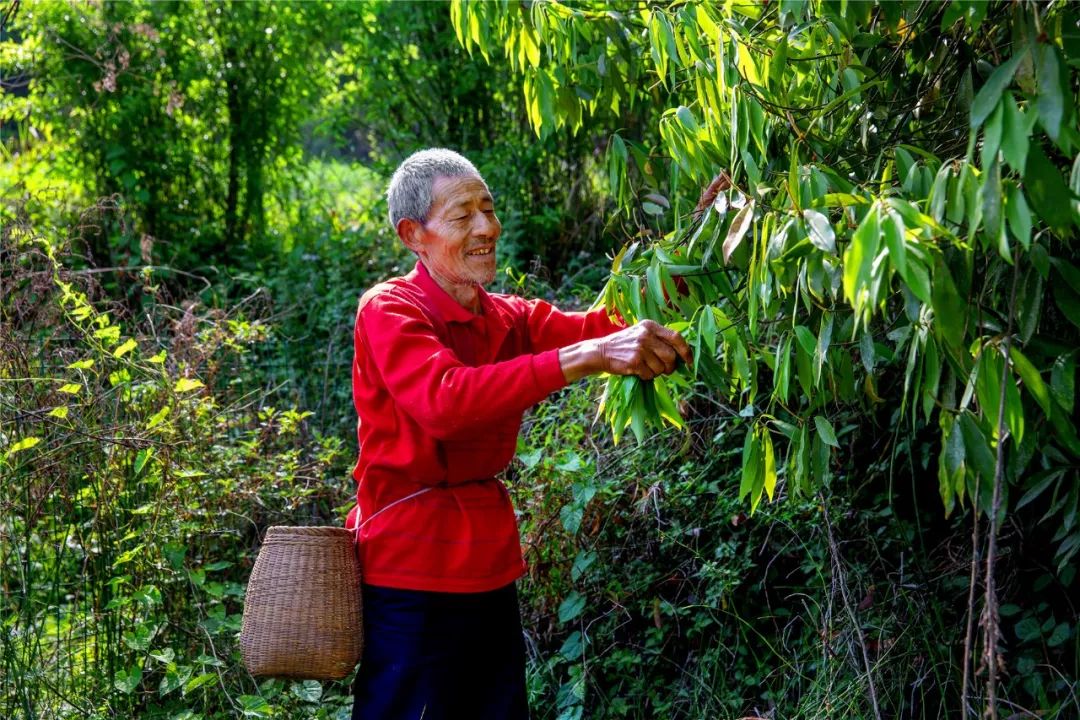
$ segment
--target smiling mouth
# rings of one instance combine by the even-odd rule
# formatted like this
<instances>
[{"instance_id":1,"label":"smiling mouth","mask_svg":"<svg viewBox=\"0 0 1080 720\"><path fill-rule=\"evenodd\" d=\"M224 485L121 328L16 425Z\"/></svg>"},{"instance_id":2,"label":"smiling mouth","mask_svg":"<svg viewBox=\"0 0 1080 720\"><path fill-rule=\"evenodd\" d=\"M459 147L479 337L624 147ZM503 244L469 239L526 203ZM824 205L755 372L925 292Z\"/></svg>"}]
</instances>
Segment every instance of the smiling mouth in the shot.
<instances>
[{"instance_id":1,"label":"smiling mouth","mask_svg":"<svg viewBox=\"0 0 1080 720\"><path fill-rule=\"evenodd\" d=\"M485 249L480 249L468 252L467 255L470 256L484 256L492 254L495 248L487 248Z\"/></svg>"}]
</instances>

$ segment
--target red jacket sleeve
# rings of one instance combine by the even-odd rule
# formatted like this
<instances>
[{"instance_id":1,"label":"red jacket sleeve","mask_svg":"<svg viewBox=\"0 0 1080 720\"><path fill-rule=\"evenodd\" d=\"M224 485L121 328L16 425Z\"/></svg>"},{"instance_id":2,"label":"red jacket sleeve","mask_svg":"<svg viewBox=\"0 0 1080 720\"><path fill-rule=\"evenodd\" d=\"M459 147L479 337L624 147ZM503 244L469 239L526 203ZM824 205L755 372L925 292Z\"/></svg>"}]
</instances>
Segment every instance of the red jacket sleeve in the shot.
<instances>
[{"instance_id":1,"label":"red jacket sleeve","mask_svg":"<svg viewBox=\"0 0 1080 720\"><path fill-rule=\"evenodd\" d=\"M564 312L543 300L520 301L526 305L528 329L531 347L538 352L564 347L577 342L606 336L625 327L619 319L612 320L603 308L588 312Z\"/></svg>"},{"instance_id":2,"label":"red jacket sleeve","mask_svg":"<svg viewBox=\"0 0 1080 720\"><path fill-rule=\"evenodd\" d=\"M566 385L556 345L534 354L520 356L506 361L474 367L464 365L451 349L440 341L424 312L414 304L391 293L382 293L371 300L358 313L356 327L357 340L371 359L390 395L434 438L445 439L466 428L520 413Z\"/></svg>"}]
</instances>

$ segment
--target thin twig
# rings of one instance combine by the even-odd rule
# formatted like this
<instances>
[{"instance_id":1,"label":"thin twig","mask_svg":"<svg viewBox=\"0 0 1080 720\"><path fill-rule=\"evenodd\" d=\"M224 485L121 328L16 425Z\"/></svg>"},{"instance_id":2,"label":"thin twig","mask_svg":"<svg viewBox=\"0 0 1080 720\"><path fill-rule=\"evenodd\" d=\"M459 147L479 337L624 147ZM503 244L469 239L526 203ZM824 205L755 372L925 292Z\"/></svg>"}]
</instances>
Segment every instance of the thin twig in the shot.
<instances>
[{"instance_id":1,"label":"thin twig","mask_svg":"<svg viewBox=\"0 0 1080 720\"><path fill-rule=\"evenodd\" d=\"M984 604L986 643L985 651L988 665L987 690L990 720L997 720L997 665L999 660L997 643L999 634L995 576L998 524L1001 502L1001 493L1004 476L1004 449L1006 437L1005 418L1006 391L1009 375L1010 359L1009 355L1013 325L1019 264L1014 262L1007 325L1002 348L1003 361L998 411L997 434L997 449L985 575L985 600Z\"/></svg>"},{"instance_id":2,"label":"thin twig","mask_svg":"<svg viewBox=\"0 0 1080 720\"><path fill-rule=\"evenodd\" d=\"M841 563L839 550L834 537L828 510L828 504L824 496L819 494L823 509L832 563L844 606L857 634L866 675L870 699L876 720L882 719L865 640L860 624L848 599L846 588L846 581Z\"/></svg>"},{"instance_id":3,"label":"thin twig","mask_svg":"<svg viewBox=\"0 0 1080 720\"><path fill-rule=\"evenodd\" d=\"M974 616L975 592L978 576L980 537L979 539L979 516L978 491L977 488L972 497L973 509L972 552L970 568L968 602L963 660L962 697L963 718L968 718L971 714L971 710L969 698L970 676L970 669L974 638ZM959 428L954 427L952 432L960 432Z\"/></svg>"}]
</instances>

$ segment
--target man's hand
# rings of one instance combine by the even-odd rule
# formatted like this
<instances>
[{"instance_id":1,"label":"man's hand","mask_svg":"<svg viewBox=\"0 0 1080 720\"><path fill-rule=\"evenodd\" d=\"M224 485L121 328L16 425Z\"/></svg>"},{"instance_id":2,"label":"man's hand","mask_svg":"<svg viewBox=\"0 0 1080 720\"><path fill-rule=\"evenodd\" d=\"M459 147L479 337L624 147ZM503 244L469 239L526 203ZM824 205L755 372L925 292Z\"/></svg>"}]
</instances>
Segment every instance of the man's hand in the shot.
<instances>
[{"instance_id":1,"label":"man's hand","mask_svg":"<svg viewBox=\"0 0 1080 720\"><path fill-rule=\"evenodd\" d=\"M644 320L634 325L602 338L579 343L560 350L560 361L564 375L569 383L587 375L603 372L619 375L635 375L644 380L673 372L680 357L689 365L692 361L692 354L689 346L680 334L651 320Z\"/></svg>"}]
</instances>

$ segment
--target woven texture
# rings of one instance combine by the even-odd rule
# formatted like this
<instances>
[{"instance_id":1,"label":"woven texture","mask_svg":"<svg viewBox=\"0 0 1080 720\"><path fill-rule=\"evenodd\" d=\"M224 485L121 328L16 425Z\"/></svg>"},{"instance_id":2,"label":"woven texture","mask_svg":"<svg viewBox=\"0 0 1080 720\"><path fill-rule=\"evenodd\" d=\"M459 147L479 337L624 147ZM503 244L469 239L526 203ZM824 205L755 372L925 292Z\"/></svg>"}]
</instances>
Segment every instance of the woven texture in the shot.
<instances>
[{"instance_id":1,"label":"woven texture","mask_svg":"<svg viewBox=\"0 0 1080 720\"><path fill-rule=\"evenodd\" d=\"M359 568L351 531L333 527L275 527L268 530L248 583L245 599L240 644L245 666L252 675L312 679L340 679L349 674L359 661L362 645L362 624Z\"/></svg>"}]
</instances>

